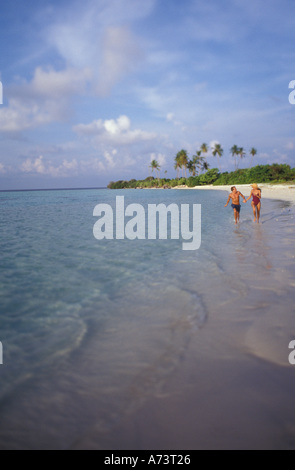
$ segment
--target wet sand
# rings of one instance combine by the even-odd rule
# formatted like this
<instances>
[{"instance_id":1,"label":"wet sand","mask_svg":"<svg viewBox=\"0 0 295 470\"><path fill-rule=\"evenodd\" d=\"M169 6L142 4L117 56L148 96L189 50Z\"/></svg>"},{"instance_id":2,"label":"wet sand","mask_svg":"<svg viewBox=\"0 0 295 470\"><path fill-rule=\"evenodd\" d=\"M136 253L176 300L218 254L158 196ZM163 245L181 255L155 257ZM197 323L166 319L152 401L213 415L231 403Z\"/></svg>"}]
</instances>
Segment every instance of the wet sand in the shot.
<instances>
[{"instance_id":1,"label":"wet sand","mask_svg":"<svg viewBox=\"0 0 295 470\"><path fill-rule=\"evenodd\" d=\"M259 449L295 449L295 412L292 404L295 390L294 379L286 369L250 356L241 355L236 351L230 351L229 345L223 345L227 351L214 347L211 356L207 346L200 357L201 344L195 345L190 348L189 356L167 383L161 396L151 398L135 415L126 417L112 432L109 436L103 436L94 432L91 438L81 442L77 448L87 448L111 450L164 450ZM212 331L208 329L202 340L212 340Z\"/></svg>"},{"instance_id":2,"label":"wet sand","mask_svg":"<svg viewBox=\"0 0 295 470\"><path fill-rule=\"evenodd\" d=\"M249 245L245 247L245 253L233 253L236 261L241 263L242 277L249 286L248 292L242 302L236 303L235 299L221 299L220 308L208 303L210 314L207 324L192 340L182 360L160 390L147 398L139 409L129 413L109 432L103 434L94 428L74 446L79 449L137 450L268 449L295 449L295 410L293 404L295 389L295 367L289 364L289 342L295 338L294 303L295 270L294 255L294 211L290 204L282 204L282 218L272 220L271 214L262 214L262 227L256 226ZM293 189L263 187L263 196L294 201ZM265 235L269 229L273 236L268 240ZM256 271L251 275L251 258ZM247 250L251 250L250 259L246 257ZM212 291L216 294L213 280Z\"/></svg>"}]
</instances>

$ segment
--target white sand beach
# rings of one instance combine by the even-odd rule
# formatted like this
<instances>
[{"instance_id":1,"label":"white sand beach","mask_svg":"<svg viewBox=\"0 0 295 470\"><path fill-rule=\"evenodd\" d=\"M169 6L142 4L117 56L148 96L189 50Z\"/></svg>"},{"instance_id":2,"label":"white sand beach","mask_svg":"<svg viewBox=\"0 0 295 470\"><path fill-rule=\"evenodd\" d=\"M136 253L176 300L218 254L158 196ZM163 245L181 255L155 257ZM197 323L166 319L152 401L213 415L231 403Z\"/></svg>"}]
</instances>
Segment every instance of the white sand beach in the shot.
<instances>
[{"instance_id":1,"label":"white sand beach","mask_svg":"<svg viewBox=\"0 0 295 470\"><path fill-rule=\"evenodd\" d=\"M295 185L291 184L269 184L265 183L259 184L258 184L262 191L262 197L269 199L282 200L290 202L295 203ZM214 190L225 191L230 192L232 185L225 185L219 186L209 185L207 186L199 186L192 188L185 186L180 186L174 189L210 190ZM241 192L246 196L250 195L251 187L249 184L243 184L239 185L236 185L237 189Z\"/></svg>"}]
</instances>

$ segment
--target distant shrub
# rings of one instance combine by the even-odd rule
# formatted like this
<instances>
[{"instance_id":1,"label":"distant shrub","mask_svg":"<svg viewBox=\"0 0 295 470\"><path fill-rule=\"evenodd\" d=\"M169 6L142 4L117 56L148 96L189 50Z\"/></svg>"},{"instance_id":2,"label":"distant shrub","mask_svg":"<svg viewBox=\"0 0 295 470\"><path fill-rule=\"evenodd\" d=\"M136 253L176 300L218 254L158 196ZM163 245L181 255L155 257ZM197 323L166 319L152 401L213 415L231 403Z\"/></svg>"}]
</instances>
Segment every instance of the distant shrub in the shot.
<instances>
[{"instance_id":1,"label":"distant shrub","mask_svg":"<svg viewBox=\"0 0 295 470\"><path fill-rule=\"evenodd\" d=\"M219 175L219 170L215 168L216 169L211 169L206 173L200 176L199 179L200 185L208 185L212 184L218 179Z\"/></svg>"},{"instance_id":2,"label":"distant shrub","mask_svg":"<svg viewBox=\"0 0 295 470\"><path fill-rule=\"evenodd\" d=\"M187 182L187 186L192 188L193 187L200 185L200 177L198 176L196 177L192 177L188 178Z\"/></svg>"},{"instance_id":3,"label":"distant shrub","mask_svg":"<svg viewBox=\"0 0 295 470\"><path fill-rule=\"evenodd\" d=\"M129 181L128 187L132 189L135 189L137 186L137 180L133 179Z\"/></svg>"}]
</instances>

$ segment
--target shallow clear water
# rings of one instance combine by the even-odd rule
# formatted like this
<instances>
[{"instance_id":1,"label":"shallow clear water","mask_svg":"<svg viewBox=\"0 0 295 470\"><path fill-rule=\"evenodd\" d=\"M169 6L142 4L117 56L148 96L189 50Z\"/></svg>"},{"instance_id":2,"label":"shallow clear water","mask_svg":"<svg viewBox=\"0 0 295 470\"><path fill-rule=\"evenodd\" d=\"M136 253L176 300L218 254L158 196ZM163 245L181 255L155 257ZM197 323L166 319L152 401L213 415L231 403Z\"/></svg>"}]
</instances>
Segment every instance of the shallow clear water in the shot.
<instances>
[{"instance_id":1,"label":"shallow clear water","mask_svg":"<svg viewBox=\"0 0 295 470\"><path fill-rule=\"evenodd\" d=\"M242 207L241 223L238 228L234 227L232 210L223 208L228 194L215 191L135 191L81 190L77 191L59 191L0 193L0 247L1 257L0 280L0 338L4 352L4 365L0 367L0 448L42 448L46 447L69 448L93 427L104 434L125 414L136 410L149 395L160 393L162 385L184 356L190 340L197 341L212 313L219 309L223 312L232 301L245 302L253 280L253 267L261 289L267 281L273 301L286 294L286 286L291 288L294 268L288 264L293 243L293 232L285 233L285 262L274 250L285 217L290 222L290 209L286 203L264 201L262 226L254 226L250 204ZM147 207L149 203L202 204L202 244L199 251L182 252L182 241L128 241L98 241L93 237L94 207L100 203L115 204L116 195L124 195L126 205L135 202ZM282 263L268 275L268 264L275 260L277 255Z\"/></svg>"}]
</instances>

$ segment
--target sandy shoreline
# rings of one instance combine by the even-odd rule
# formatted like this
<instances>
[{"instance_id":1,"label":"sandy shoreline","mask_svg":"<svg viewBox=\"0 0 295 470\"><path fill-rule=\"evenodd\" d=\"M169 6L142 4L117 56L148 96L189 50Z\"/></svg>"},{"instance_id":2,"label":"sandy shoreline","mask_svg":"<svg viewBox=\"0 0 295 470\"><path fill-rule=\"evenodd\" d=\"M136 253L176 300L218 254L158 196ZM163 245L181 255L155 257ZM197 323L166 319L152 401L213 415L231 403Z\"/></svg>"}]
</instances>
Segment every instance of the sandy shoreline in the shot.
<instances>
[{"instance_id":1,"label":"sandy shoreline","mask_svg":"<svg viewBox=\"0 0 295 470\"><path fill-rule=\"evenodd\" d=\"M178 367L172 373L162 389L148 397L139 409L127 414L110 432L103 435L96 430L76 444L75 448L82 449L125 450L173 450L258 449L274 450L295 448L295 411L292 405L295 391L294 368L288 362L288 345L290 340L295 338L292 301L294 285L294 261L292 261L294 225L293 212L286 212L282 209L284 219L274 225L270 220L260 226L247 226L243 229L252 233L248 243L241 250L235 251L235 237L241 236L240 231L233 233L233 257L241 267L241 278L248 286L247 296L237 302L235 298L236 292L232 290L232 298L223 298L220 291L220 306L208 303L210 315L205 327L196 334ZM265 198L295 202L295 187L260 185ZM213 187L194 188L196 189L229 191L229 186ZM238 189L246 195L250 194L249 185L238 185ZM211 288L215 293L218 287L211 278ZM250 275L249 265L258 271Z\"/></svg>"},{"instance_id":2,"label":"sandy shoreline","mask_svg":"<svg viewBox=\"0 0 295 470\"><path fill-rule=\"evenodd\" d=\"M262 190L262 197L267 199L282 200L287 201L295 204L295 185L290 184L284 185L274 185L263 183L265 184L259 184L259 186ZM231 192L231 185L217 186L209 185L207 186L199 186L192 188L185 186L180 186L173 189L181 190L214 190ZM251 188L249 184L242 184L240 185L236 185L237 189L242 192L246 196L250 195Z\"/></svg>"}]
</instances>

